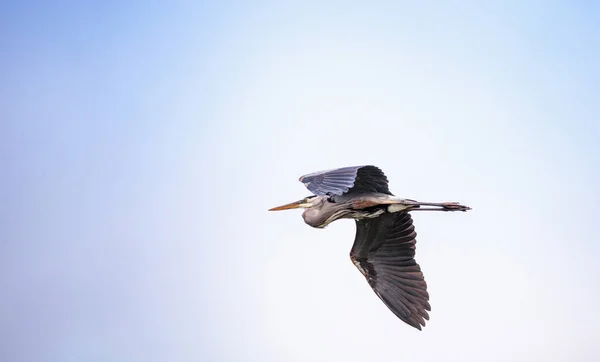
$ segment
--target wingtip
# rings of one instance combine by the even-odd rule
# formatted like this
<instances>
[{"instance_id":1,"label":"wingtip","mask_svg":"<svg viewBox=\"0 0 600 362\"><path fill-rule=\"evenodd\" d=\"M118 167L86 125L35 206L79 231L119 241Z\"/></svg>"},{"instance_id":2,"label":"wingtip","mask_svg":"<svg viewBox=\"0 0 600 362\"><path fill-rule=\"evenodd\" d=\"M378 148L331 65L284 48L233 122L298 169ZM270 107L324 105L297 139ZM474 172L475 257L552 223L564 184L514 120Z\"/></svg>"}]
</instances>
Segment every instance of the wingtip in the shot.
<instances>
[{"instance_id":1,"label":"wingtip","mask_svg":"<svg viewBox=\"0 0 600 362\"><path fill-rule=\"evenodd\" d=\"M423 320L413 320L412 323L407 323L411 326L420 331L422 331L425 326L425 321Z\"/></svg>"}]
</instances>

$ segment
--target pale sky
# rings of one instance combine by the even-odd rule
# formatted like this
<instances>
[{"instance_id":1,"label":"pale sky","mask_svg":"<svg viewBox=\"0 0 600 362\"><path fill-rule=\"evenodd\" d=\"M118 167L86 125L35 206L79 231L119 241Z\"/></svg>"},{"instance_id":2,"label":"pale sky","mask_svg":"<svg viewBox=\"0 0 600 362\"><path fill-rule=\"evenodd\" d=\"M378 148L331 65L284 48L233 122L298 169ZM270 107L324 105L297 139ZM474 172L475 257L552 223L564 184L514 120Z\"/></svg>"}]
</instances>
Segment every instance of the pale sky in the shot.
<instances>
[{"instance_id":1,"label":"pale sky","mask_svg":"<svg viewBox=\"0 0 600 362\"><path fill-rule=\"evenodd\" d=\"M0 161L4 171L0 181L0 360L13 362L228 361L474 361L600 361L600 242L597 236L600 172L600 6L591 2L506 1L502 2L374 2L360 5L343 2L97 2L12 2L0 5ZM385 170L395 195L425 201L459 201L474 208L468 213L416 213L417 259L427 279L432 309L427 326L420 332L398 320L377 297L348 257L355 233L354 221L341 220L320 231L304 224L299 211L269 213L266 209L310 195L297 177L318 170L371 163Z\"/></svg>"}]
</instances>

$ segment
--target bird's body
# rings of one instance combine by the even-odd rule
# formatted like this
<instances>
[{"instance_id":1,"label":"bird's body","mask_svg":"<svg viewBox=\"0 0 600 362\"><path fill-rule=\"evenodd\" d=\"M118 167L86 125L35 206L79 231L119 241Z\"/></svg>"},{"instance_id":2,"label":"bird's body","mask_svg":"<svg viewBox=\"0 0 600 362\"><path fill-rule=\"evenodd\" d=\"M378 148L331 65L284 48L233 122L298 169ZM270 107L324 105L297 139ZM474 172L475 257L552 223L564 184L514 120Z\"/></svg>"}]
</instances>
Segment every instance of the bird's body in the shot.
<instances>
[{"instance_id":1,"label":"bird's body","mask_svg":"<svg viewBox=\"0 0 600 362\"><path fill-rule=\"evenodd\" d=\"M337 202L332 202L328 196L316 196L312 203L314 206L305 210L303 213L303 220L309 225L316 228L323 228L335 220L344 218L361 219L380 216L384 211L384 209L379 207L375 208L367 208L355 207L352 200ZM357 199L358 203L362 202ZM364 199L363 195L360 199Z\"/></svg>"},{"instance_id":2,"label":"bird's body","mask_svg":"<svg viewBox=\"0 0 600 362\"><path fill-rule=\"evenodd\" d=\"M341 196L337 197L323 196L318 196L314 197L312 203L313 207L306 209L303 213L304 221L309 225L316 228L323 228L332 222L339 219L348 218L357 220L373 218L377 217L387 212L392 213L405 210L411 207L394 202L405 201L386 194L378 193L360 194L354 197Z\"/></svg>"},{"instance_id":3,"label":"bird's body","mask_svg":"<svg viewBox=\"0 0 600 362\"><path fill-rule=\"evenodd\" d=\"M389 191L387 178L380 169L374 166L354 166L337 169L317 172L303 176L299 179L314 195L295 202L271 209L272 211L296 208L305 208L303 219L309 225L316 228L324 228L333 221L344 218L356 219L357 228L356 237L350 253L351 260L364 276L377 295L401 320L418 329L425 325L430 309L427 286L419 266L414 259L416 236L409 211L424 210L451 211L468 211L469 207L454 202L438 203L420 202L396 197Z\"/></svg>"}]
</instances>

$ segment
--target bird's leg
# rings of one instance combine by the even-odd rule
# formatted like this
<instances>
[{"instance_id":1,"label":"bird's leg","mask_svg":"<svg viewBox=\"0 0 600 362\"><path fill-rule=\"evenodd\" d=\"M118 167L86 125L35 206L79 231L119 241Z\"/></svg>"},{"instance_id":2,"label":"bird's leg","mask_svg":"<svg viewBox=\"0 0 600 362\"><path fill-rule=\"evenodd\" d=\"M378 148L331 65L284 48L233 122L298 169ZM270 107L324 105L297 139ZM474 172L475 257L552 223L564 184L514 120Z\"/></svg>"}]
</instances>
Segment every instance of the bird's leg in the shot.
<instances>
[{"instance_id":1,"label":"bird's leg","mask_svg":"<svg viewBox=\"0 0 600 362\"><path fill-rule=\"evenodd\" d=\"M391 198L382 203L401 205L405 206L405 208L401 207L393 207L392 209L396 210L405 209L415 210L434 211L466 211L472 209L469 207L461 204L457 202L445 202L441 203L423 202L419 202L414 200L395 198Z\"/></svg>"},{"instance_id":2,"label":"bird's leg","mask_svg":"<svg viewBox=\"0 0 600 362\"><path fill-rule=\"evenodd\" d=\"M461 211L465 212L471 209L470 207L464 206L460 208L447 208L427 207L419 207L411 208L410 211L447 211L445 212L454 211Z\"/></svg>"},{"instance_id":3,"label":"bird's leg","mask_svg":"<svg viewBox=\"0 0 600 362\"><path fill-rule=\"evenodd\" d=\"M411 202L412 205L417 206L410 211L415 211L419 210L426 211L467 211L471 209L470 207L461 204L457 202L430 203L428 202ZM420 207L422 206L429 206L427 207Z\"/></svg>"},{"instance_id":4,"label":"bird's leg","mask_svg":"<svg viewBox=\"0 0 600 362\"><path fill-rule=\"evenodd\" d=\"M424 202L420 202L413 200L400 198L395 196L378 194L379 195L369 195L357 197L351 200L351 204L354 209L363 209L378 205L388 205L388 212L395 212L411 210L462 211L466 211L471 209L469 206L462 205L457 202L446 202L440 203Z\"/></svg>"}]
</instances>

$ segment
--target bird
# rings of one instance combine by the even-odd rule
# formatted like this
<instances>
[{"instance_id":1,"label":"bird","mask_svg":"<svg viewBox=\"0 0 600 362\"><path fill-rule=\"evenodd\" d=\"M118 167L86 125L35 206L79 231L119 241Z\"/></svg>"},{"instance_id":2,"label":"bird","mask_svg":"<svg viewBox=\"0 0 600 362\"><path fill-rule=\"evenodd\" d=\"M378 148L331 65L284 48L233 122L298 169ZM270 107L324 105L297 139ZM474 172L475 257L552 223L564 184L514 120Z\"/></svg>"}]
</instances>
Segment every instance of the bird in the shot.
<instances>
[{"instance_id":1,"label":"bird","mask_svg":"<svg viewBox=\"0 0 600 362\"><path fill-rule=\"evenodd\" d=\"M314 194L297 201L269 209L269 211L277 211L301 208L305 209L302 215L305 223L312 227L320 229L339 219L355 219L356 231L354 242L350 252L350 259L364 277L377 296L400 320L421 331L429 319L430 306L427 285L419 264L415 261L416 233L410 212L417 211L467 211L472 209L457 202L421 202L394 196L389 189L387 177L381 169L372 165L345 167L315 172L302 176L298 179Z\"/></svg>"}]
</instances>

